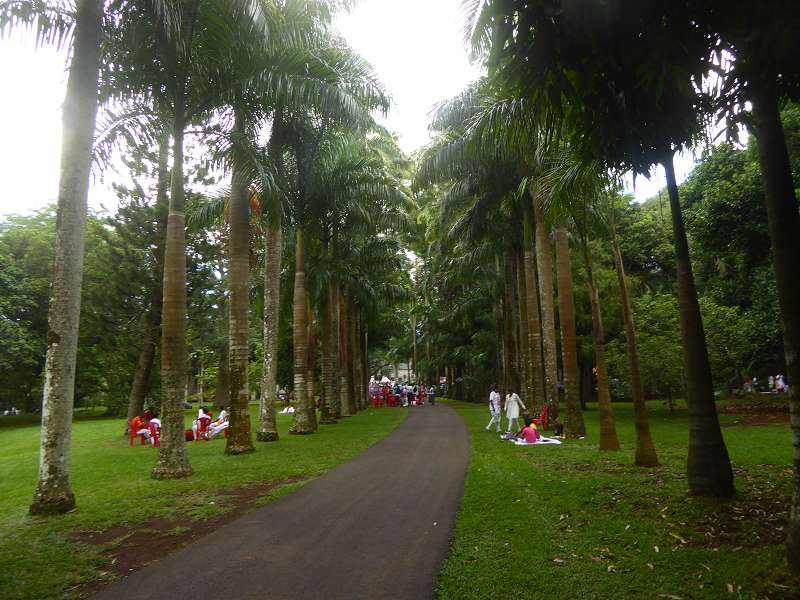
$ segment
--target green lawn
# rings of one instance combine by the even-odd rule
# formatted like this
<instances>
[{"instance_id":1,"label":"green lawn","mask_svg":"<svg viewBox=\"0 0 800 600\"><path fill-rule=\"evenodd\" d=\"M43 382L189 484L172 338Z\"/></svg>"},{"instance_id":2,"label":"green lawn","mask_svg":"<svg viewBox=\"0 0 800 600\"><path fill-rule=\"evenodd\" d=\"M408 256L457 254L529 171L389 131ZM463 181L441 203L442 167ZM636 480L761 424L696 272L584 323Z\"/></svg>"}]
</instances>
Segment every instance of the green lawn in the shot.
<instances>
[{"instance_id":1,"label":"green lawn","mask_svg":"<svg viewBox=\"0 0 800 600\"><path fill-rule=\"evenodd\" d=\"M157 452L149 447L129 447L127 438L121 436L124 420L98 419L76 421L73 430L71 463L72 483L78 508L69 514L52 518L32 518L26 514L33 495L38 465L39 427L35 424L10 426L7 419L0 432L0 598L61 598L63 590L105 577L103 569L109 559L101 555L102 547L76 542L74 536L79 532L104 530L116 525L142 523L154 517L201 519L229 510L230 497L218 492L239 487L249 483L317 476L356 455L386 435L402 421L407 412L399 410L368 410L309 436L288 436L290 416L277 415L281 439L278 443L257 444L255 453L233 457L224 455L224 439L188 444L190 461L195 471L192 478L172 481L154 481L149 476ZM273 490L263 501L279 496L281 490ZM192 416L187 412L187 428ZM250 407L254 416L258 407Z\"/></svg>"},{"instance_id":2,"label":"green lawn","mask_svg":"<svg viewBox=\"0 0 800 600\"><path fill-rule=\"evenodd\" d=\"M797 597L798 585L787 577L782 545L790 490L791 439L788 425L776 425L723 428L736 474L737 500L725 503L691 498L686 493L685 465L688 429L685 409L671 414L659 403L650 404L653 435L663 466L652 471L633 467L633 417L630 405L614 405L622 451L601 453L597 448L597 411L587 411L588 439L568 442L561 446L516 447L483 430L490 416L484 405L452 403L464 418L472 435L471 461L451 555L444 565L438 586L441 599L498 598L780 598ZM722 423L731 423L735 417L722 414Z\"/></svg>"}]
</instances>

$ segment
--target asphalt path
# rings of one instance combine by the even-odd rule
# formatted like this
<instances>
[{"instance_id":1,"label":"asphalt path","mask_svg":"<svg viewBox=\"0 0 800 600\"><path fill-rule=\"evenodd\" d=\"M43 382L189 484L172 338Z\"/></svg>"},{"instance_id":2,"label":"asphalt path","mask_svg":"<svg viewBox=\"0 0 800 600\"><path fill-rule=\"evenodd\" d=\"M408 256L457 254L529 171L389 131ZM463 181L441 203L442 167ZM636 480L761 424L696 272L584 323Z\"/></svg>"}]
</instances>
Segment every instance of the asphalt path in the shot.
<instances>
[{"instance_id":1,"label":"asphalt path","mask_svg":"<svg viewBox=\"0 0 800 600\"><path fill-rule=\"evenodd\" d=\"M385 410L408 410L408 417L395 431L362 454L277 501L253 511L188 546L148 566L101 591L93 598L114 600L173 599L371 599L421 599L434 597L437 575L448 552L468 462L469 435L462 420L453 409L443 405Z\"/></svg>"}]
</instances>

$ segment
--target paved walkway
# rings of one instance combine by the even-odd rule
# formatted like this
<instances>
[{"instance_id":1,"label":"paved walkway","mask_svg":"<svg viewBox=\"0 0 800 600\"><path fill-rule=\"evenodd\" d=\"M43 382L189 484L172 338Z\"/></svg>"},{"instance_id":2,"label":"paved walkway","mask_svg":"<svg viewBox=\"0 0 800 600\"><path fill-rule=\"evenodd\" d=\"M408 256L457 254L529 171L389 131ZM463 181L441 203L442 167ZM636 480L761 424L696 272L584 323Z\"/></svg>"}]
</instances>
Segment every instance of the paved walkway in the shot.
<instances>
[{"instance_id":1,"label":"paved walkway","mask_svg":"<svg viewBox=\"0 0 800 600\"><path fill-rule=\"evenodd\" d=\"M354 459L271 504L250 513L193 544L145 568L97 594L94 598L116 600L171 599L356 599L432 599L440 566L446 557L461 496L468 459L469 435L458 413L446 406L411 407L408 418L389 436Z\"/></svg>"}]
</instances>

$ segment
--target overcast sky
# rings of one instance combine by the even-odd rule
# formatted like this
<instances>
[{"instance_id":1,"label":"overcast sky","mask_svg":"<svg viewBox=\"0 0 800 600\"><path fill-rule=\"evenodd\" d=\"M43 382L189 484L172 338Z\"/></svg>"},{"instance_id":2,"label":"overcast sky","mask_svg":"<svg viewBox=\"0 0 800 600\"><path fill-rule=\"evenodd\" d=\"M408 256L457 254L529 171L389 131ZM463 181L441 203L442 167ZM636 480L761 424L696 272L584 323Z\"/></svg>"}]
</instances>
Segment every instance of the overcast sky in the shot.
<instances>
[{"instance_id":1,"label":"overcast sky","mask_svg":"<svg viewBox=\"0 0 800 600\"><path fill-rule=\"evenodd\" d=\"M430 109L438 102L456 94L480 75L480 71L468 62L462 38L461 0L363 0L353 12L338 19L337 26L353 47L372 64L390 92L395 103L384 125L399 135L401 146L409 153L429 141L427 126ZM57 197L61 134L60 111L66 80L63 54L47 48L34 51L29 40L17 38L0 40L0 66L5 86L0 96L0 216L15 213L27 213L47 205ZM90 193L90 206L95 209L115 207L114 197L107 185L94 180ZM652 196L665 183L662 170L649 180L640 177L636 184L636 195L640 200ZM685 158L676 164L679 180L691 167L691 158Z\"/></svg>"}]
</instances>

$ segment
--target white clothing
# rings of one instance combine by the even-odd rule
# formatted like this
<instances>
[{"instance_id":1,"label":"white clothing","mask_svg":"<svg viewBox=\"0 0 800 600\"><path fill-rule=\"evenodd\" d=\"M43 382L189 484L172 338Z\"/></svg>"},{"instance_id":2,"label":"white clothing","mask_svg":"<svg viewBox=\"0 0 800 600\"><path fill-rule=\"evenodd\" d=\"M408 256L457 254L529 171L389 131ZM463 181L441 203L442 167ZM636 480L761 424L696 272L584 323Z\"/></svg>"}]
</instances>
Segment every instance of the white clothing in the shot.
<instances>
[{"instance_id":1,"label":"white clothing","mask_svg":"<svg viewBox=\"0 0 800 600\"><path fill-rule=\"evenodd\" d=\"M489 407L490 411L493 415L501 412L501 397L499 393L493 390L489 396Z\"/></svg>"},{"instance_id":2,"label":"white clothing","mask_svg":"<svg viewBox=\"0 0 800 600\"><path fill-rule=\"evenodd\" d=\"M506 417L510 420L515 420L519 418L520 412L520 406L524 411L526 408L518 394L514 393L506 396L506 406L505 404Z\"/></svg>"},{"instance_id":3,"label":"white clothing","mask_svg":"<svg viewBox=\"0 0 800 600\"><path fill-rule=\"evenodd\" d=\"M229 421L224 421L224 422L210 426L206 434L206 439L211 439L219 434L229 427Z\"/></svg>"},{"instance_id":4,"label":"white clothing","mask_svg":"<svg viewBox=\"0 0 800 600\"><path fill-rule=\"evenodd\" d=\"M498 411L492 413L492 417L489 423L487 424L486 429L487 431L491 429L493 425L496 425L496 431L500 431L502 425L501 422L501 413L498 409Z\"/></svg>"}]
</instances>

